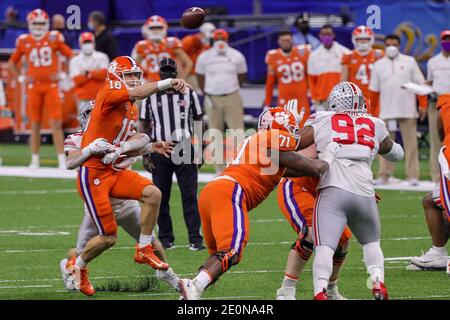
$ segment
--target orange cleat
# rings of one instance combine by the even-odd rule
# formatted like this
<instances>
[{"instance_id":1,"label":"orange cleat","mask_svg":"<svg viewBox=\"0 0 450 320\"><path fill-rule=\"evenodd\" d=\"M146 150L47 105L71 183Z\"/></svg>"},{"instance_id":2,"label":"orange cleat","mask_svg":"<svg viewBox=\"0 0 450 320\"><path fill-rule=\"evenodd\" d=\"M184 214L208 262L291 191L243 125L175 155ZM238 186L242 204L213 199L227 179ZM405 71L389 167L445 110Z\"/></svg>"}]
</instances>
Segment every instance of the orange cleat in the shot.
<instances>
[{"instance_id":1,"label":"orange cleat","mask_svg":"<svg viewBox=\"0 0 450 320\"><path fill-rule=\"evenodd\" d=\"M96 292L89 280L88 275L88 269L86 268L80 268L75 265L73 273L75 281L75 288L79 291L88 296L93 296Z\"/></svg>"},{"instance_id":2,"label":"orange cleat","mask_svg":"<svg viewBox=\"0 0 450 320\"><path fill-rule=\"evenodd\" d=\"M323 290L323 291L319 293L314 296L313 300L328 300L328 297L326 289Z\"/></svg>"},{"instance_id":3,"label":"orange cleat","mask_svg":"<svg viewBox=\"0 0 450 320\"><path fill-rule=\"evenodd\" d=\"M140 249L137 243L136 245L136 250L135 254L134 259L136 263L149 265L151 267L156 270L166 270L170 267L169 266L168 264L160 260L154 253L153 247L152 245L148 245L141 248Z\"/></svg>"}]
</instances>

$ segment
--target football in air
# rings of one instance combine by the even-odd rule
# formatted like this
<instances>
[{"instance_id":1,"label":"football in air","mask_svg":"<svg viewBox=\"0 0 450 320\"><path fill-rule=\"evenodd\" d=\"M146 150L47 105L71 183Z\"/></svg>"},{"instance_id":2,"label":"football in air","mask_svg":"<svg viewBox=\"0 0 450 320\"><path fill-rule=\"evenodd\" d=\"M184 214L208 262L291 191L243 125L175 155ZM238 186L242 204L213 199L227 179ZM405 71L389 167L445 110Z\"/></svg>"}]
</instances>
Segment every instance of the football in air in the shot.
<instances>
[{"instance_id":1,"label":"football in air","mask_svg":"<svg viewBox=\"0 0 450 320\"><path fill-rule=\"evenodd\" d=\"M205 16L205 12L202 8L196 7L192 7L184 11L181 18L181 24L184 28L189 29L195 29L200 27L204 20Z\"/></svg>"}]
</instances>

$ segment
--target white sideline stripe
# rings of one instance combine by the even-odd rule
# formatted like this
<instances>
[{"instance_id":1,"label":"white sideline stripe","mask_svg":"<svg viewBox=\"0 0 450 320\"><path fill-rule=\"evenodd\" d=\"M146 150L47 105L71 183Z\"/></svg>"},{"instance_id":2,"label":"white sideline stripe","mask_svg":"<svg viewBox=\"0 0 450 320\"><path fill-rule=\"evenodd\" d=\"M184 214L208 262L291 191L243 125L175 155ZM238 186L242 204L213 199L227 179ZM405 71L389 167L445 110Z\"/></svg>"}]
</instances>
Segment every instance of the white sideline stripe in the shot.
<instances>
[{"instance_id":1,"label":"white sideline stripe","mask_svg":"<svg viewBox=\"0 0 450 320\"><path fill-rule=\"evenodd\" d=\"M31 170L27 167L13 166L2 166L0 169L0 176L19 177L42 178L71 179L75 179L77 175L76 171L66 170L61 170L56 168L44 167L35 170ZM375 186L375 189L380 190L416 191L432 191L434 188L434 183L430 181L419 181L419 186L409 186L406 182L394 184ZM211 181L216 175L215 173L199 173L199 182L204 183ZM151 178L151 174L145 171L136 171L146 177ZM172 181L176 182L175 175Z\"/></svg>"},{"instance_id":2,"label":"white sideline stripe","mask_svg":"<svg viewBox=\"0 0 450 320\"><path fill-rule=\"evenodd\" d=\"M77 189L56 189L54 190L18 190L6 191L2 191L1 190L0 195L21 195L25 194L29 195L34 194L39 194L58 193L73 193L77 192Z\"/></svg>"},{"instance_id":3,"label":"white sideline stripe","mask_svg":"<svg viewBox=\"0 0 450 320\"><path fill-rule=\"evenodd\" d=\"M0 286L0 289L16 289L33 288L48 288L53 286L51 285L30 285L26 286Z\"/></svg>"},{"instance_id":4,"label":"white sideline stripe","mask_svg":"<svg viewBox=\"0 0 450 320\"><path fill-rule=\"evenodd\" d=\"M404 299L419 299L436 298L446 298L450 297L450 295L431 295L427 296L421 296L417 297L413 296L399 297L394 297L393 299L397 300Z\"/></svg>"},{"instance_id":5,"label":"white sideline stripe","mask_svg":"<svg viewBox=\"0 0 450 320\"><path fill-rule=\"evenodd\" d=\"M44 252L67 251L66 247L61 249L33 249L25 250L17 249L1 250L0 253L7 253L5 254L14 253L23 253ZM262 242L250 243L246 246L255 246L278 245L288 245L292 244L294 240L290 241L272 242ZM430 237L414 237L410 238L404 237L406 238L390 238L380 239L383 241L402 241L417 240L430 239ZM127 250L134 249L134 247L123 246L125 247L114 247L109 250ZM175 245L172 250L179 248L188 248L190 245Z\"/></svg>"}]
</instances>

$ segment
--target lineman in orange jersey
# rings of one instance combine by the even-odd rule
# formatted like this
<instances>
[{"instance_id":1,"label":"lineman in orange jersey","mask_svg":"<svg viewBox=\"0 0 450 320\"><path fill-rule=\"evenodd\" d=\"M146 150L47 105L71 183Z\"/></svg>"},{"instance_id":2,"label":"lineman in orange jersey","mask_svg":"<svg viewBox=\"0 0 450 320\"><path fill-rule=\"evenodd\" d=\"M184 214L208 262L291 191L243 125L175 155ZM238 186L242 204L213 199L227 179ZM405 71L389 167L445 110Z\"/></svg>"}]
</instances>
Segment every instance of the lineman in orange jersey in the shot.
<instances>
[{"instance_id":1,"label":"lineman in orange jersey","mask_svg":"<svg viewBox=\"0 0 450 320\"><path fill-rule=\"evenodd\" d=\"M210 255L194 279L182 279L180 288L184 299L191 300L200 299L201 295L207 286L216 281L225 272L240 261L249 236L249 223L248 212L260 204L278 184L283 175L296 176L306 175L317 176L326 171L339 148L338 144L332 142L323 155L322 160L312 160L304 157L295 152L300 139L296 134L298 127L292 114L281 108L273 108L265 111L260 115L258 126L258 132L246 138L237 151L236 157L221 174L205 186L199 196L199 208L203 233Z\"/></svg>"},{"instance_id":2,"label":"lineman in orange jersey","mask_svg":"<svg viewBox=\"0 0 450 320\"><path fill-rule=\"evenodd\" d=\"M352 31L352 42L354 46L354 50L342 56L342 66L341 81L349 81L357 84L362 91L367 100L370 96L369 85L372 66L375 62L384 56L384 52L381 50L372 48L375 38L374 33L368 26L359 26ZM379 113L378 106L372 106L368 104L371 108L368 112L377 117Z\"/></svg>"},{"instance_id":3,"label":"lineman in orange jersey","mask_svg":"<svg viewBox=\"0 0 450 320\"><path fill-rule=\"evenodd\" d=\"M175 37L167 37L167 32L168 26L165 19L156 15L154 15L147 19L141 29L144 40L137 42L132 51L132 56L137 62L143 70L145 78L149 81L156 81L160 80L159 73L159 65L161 60L165 58L171 58L180 62L179 65L183 66L180 73L180 78L185 79L191 72L193 65L192 61L183 49L181 41Z\"/></svg>"},{"instance_id":4,"label":"lineman in orange jersey","mask_svg":"<svg viewBox=\"0 0 450 320\"><path fill-rule=\"evenodd\" d=\"M27 88L27 114L30 118L31 126L31 147L32 159L30 165L30 169L37 169L40 165L39 155L40 143L40 132L44 107L49 109L50 124L52 129L53 140L58 156L58 167L65 170L65 159L63 147L64 138L62 128L63 112L63 108L58 89L59 74L58 53L63 55L69 59L72 55L72 50L65 44L63 35L57 31L49 31L49 19L47 14L44 10L36 9L27 14L27 22L30 33L19 36L16 42L16 48L9 60L10 69L13 75L18 78L19 82L26 84ZM27 70L25 75L20 75L17 65L21 60L24 56L26 59Z\"/></svg>"},{"instance_id":5,"label":"lineman in orange jersey","mask_svg":"<svg viewBox=\"0 0 450 320\"><path fill-rule=\"evenodd\" d=\"M308 86L307 81L307 62L310 52L310 46L305 45L293 46L293 36L291 31L281 31L278 35L278 43L280 48L271 50L267 52L265 60L267 67L266 91L264 104L265 108L270 106L272 99L275 82L278 82L278 105L283 105L292 99L297 99L300 109L304 108L305 112L304 119L308 119L310 112L310 107L307 95ZM303 127L304 122L302 122L299 128Z\"/></svg>"},{"instance_id":6,"label":"lineman in orange jersey","mask_svg":"<svg viewBox=\"0 0 450 320\"><path fill-rule=\"evenodd\" d=\"M102 138L112 145L116 146L114 151L106 154L103 158L99 155L90 155L80 168L77 185L79 193L85 204L100 234L89 240L81 254L77 258L74 268L75 288L87 295L93 295L95 292L88 278L87 263L115 244L117 236L117 226L109 198L130 199L143 201L141 212L141 231L134 258L136 262L146 264L157 270L165 270L169 268L168 264L161 261L155 254L151 244L154 237L152 233L157 219L161 195L159 189L154 186L151 181L130 170L118 171L112 167L121 155L133 156L133 152L140 150L149 142L149 138L127 141L138 118L138 111L134 101L138 99L143 99L157 92L171 88L182 92L187 84L181 79L167 79L153 83L141 84L142 71L131 57L123 56L115 58L110 64L107 73L107 79L97 95L92 113L82 138L81 149L89 151L88 146L97 139Z\"/></svg>"}]
</instances>

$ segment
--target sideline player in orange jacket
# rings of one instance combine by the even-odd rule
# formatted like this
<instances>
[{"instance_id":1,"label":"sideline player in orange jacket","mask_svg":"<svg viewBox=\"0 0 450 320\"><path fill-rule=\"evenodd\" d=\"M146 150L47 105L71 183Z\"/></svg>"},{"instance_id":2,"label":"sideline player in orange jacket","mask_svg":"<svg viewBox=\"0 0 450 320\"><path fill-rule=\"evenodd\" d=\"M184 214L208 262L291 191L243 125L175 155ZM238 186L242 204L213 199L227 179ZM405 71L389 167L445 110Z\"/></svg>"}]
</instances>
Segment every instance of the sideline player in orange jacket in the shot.
<instances>
[{"instance_id":1,"label":"sideline player in orange jacket","mask_svg":"<svg viewBox=\"0 0 450 320\"><path fill-rule=\"evenodd\" d=\"M277 81L278 85L278 105L282 106L292 99L297 99L299 108L305 110L304 120L308 119L310 112L310 105L308 100L307 63L310 53L310 46L306 45L293 46L293 36L291 31L286 30L279 32L278 37L279 48L267 51L265 62L267 65L267 76L266 81L264 106L269 107L272 100L274 86ZM302 122L299 128L303 127L304 122Z\"/></svg>"},{"instance_id":2,"label":"sideline player in orange jacket","mask_svg":"<svg viewBox=\"0 0 450 320\"><path fill-rule=\"evenodd\" d=\"M160 80L159 73L159 65L161 60L165 58L171 58L180 61L179 65L183 66L180 73L180 78L185 79L191 72L193 64L190 58L182 48L182 43L177 37L167 37L168 26L166 20L160 16L154 15L147 19L141 29L144 39L136 43L131 54L138 64L143 69L146 80L151 81L156 81Z\"/></svg>"},{"instance_id":3,"label":"sideline player in orange jacket","mask_svg":"<svg viewBox=\"0 0 450 320\"><path fill-rule=\"evenodd\" d=\"M339 147L337 143L331 143L328 147L321 160L312 160L304 157L295 152L300 139L296 134L298 126L293 115L282 108L273 108L265 111L260 115L257 132L245 139L237 151L236 157L222 173L203 188L199 198L199 208L204 236L210 255L194 279L182 279L180 284L183 299L194 300L200 299L201 295L208 285L216 281L225 272L240 261L249 236L249 223L248 212L260 204L271 192L279 182L283 175L294 176L306 175L317 176L326 171Z\"/></svg>"},{"instance_id":4,"label":"sideline player in orange jacket","mask_svg":"<svg viewBox=\"0 0 450 320\"><path fill-rule=\"evenodd\" d=\"M46 12L41 9L36 9L27 14L27 22L30 33L19 36L16 41L16 47L10 58L9 63L10 69L13 75L18 78L18 81L26 84L27 88L27 114L30 118L31 126L31 149L32 157L30 169L37 169L40 165L39 155L40 143L40 132L44 107L49 109L50 124L52 129L53 142L58 156L58 167L65 170L65 160L63 143L64 139L62 127L63 113L63 108L59 93L58 83L60 70L58 70L58 54L61 54L68 58L72 57L72 50L65 44L63 35L57 31L49 31L49 18ZM20 75L17 65L25 55L27 68L26 75Z\"/></svg>"},{"instance_id":5,"label":"sideline player in orange jacket","mask_svg":"<svg viewBox=\"0 0 450 320\"><path fill-rule=\"evenodd\" d=\"M357 84L362 91L365 98L368 99L370 98L369 84L370 80L371 70L375 62L384 56L384 53L381 49L372 49L375 39L374 33L368 26L359 26L352 31L352 42L354 46L354 50L343 55L342 60L342 66L341 81L349 81ZM369 103L370 108L368 112L377 117L379 113L379 105L372 105Z\"/></svg>"},{"instance_id":6,"label":"sideline player in orange jacket","mask_svg":"<svg viewBox=\"0 0 450 320\"><path fill-rule=\"evenodd\" d=\"M81 146L83 151L93 142L100 138L115 146L115 150L105 155L92 155L81 165L77 185L79 194L86 204L88 211L100 234L89 240L81 254L77 258L74 269L75 287L86 295L93 295L95 292L88 278L87 263L115 244L117 236L117 227L110 201L110 197L143 201L141 212L141 231L134 258L136 262L146 264L157 270L165 270L169 268L168 264L161 261L155 254L151 244L153 240L153 231L157 218L161 195L159 189L148 179L131 170L117 171L112 167L122 154L132 156L132 152L140 150L149 142L149 138L127 141L138 118L138 110L134 102L138 99L143 99L154 93L171 88L182 92L187 84L181 79L167 79L153 83L141 84L142 71L131 57L123 56L114 59L110 64L107 72L108 78L97 95L91 116L83 135Z\"/></svg>"}]
</instances>

